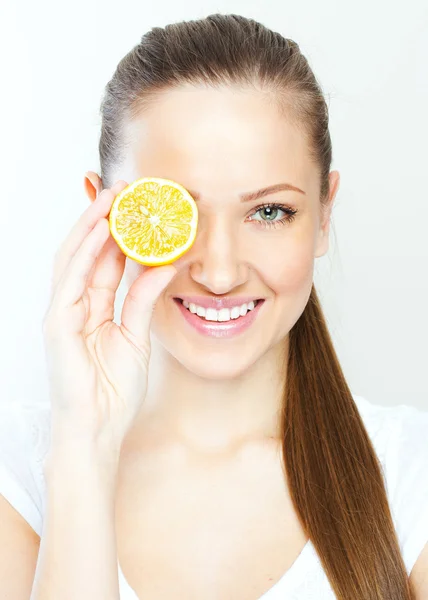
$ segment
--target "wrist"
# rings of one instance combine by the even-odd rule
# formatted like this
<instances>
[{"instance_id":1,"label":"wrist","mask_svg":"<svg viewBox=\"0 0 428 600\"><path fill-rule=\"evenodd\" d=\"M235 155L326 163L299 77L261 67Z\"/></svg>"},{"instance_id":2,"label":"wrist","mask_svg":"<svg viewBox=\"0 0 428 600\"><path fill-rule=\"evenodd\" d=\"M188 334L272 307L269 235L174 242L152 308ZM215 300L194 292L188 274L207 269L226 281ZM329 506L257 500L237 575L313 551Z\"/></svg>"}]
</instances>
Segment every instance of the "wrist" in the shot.
<instances>
[{"instance_id":1,"label":"wrist","mask_svg":"<svg viewBox=\"0 0 428 600\"><path fill-rule=\"evenodd\" d=\"M45 476L48 481L55 479L78 479L110 487L115 487L117 478L120 453L110 449L107 451L95 443L87 442L81 443L74 440L62 439L61 441L51 445L45 460L44 467Z\"/></svg>"}]
</instances>

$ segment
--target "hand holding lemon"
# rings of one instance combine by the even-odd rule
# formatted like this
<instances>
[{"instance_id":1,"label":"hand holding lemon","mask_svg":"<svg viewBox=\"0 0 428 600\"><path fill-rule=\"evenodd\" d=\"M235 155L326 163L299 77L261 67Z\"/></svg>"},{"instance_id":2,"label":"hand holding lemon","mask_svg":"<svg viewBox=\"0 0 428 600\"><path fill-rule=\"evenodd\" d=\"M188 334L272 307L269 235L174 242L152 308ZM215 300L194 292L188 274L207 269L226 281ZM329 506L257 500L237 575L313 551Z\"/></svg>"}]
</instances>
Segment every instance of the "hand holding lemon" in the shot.
<instances>
[{"instance_id":1,"label":"hand holding lemon","mask_svg":"<svg viewBox=\"0 0 428 600\"><path fill-rule=\"evenodd\" d=\"M142 178L130 184L122 181L102 191L93 203L81 216L56 254L53 277L51 302L43 322L43 332L48 371L52 410L50 459L54 459L58 447L95 453L100 459L115 463L123 441L141 407L146 395L150 352L150 325L154 306L162 291L176 274L176 268L168 265L185 253L195 241L197 224L197 207L191 195L176 182L159 178ZM162 267L146 269L132 284L123 304L120 326L114 323L114 301L125 267L126 255L144 265Z\"/></svg>"}]
</instances>

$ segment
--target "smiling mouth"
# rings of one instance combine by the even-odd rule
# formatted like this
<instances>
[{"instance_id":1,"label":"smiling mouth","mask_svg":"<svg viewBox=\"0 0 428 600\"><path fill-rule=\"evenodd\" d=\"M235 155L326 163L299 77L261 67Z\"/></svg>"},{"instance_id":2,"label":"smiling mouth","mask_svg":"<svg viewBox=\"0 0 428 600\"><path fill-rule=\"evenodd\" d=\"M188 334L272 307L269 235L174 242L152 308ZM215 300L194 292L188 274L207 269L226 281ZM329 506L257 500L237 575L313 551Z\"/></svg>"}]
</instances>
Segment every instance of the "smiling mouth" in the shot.
<instances>
[{"instance_id":1,"label":"smiling mouth","mask_svg":"<svg viewBox=\"0 0 428 600\"><path fill-rule=\"evenodd\" d=\"M240 319L246 316L251 312L255 310L258 305L264 302L264 299L258 299L253 301L254 306L246 311L244 315L240 310L241 306L237 306L230 309L216 309L212 308L198 307L197 310L190 310L190 304L187 302L184 306L184 301L180 298L174 298L174 301L182 305L183 308L196 317L198 317L203 321L214 323L221 322L226 323ZM203 308L203 312L199 309Z\"/></svg>"}]
</instances>

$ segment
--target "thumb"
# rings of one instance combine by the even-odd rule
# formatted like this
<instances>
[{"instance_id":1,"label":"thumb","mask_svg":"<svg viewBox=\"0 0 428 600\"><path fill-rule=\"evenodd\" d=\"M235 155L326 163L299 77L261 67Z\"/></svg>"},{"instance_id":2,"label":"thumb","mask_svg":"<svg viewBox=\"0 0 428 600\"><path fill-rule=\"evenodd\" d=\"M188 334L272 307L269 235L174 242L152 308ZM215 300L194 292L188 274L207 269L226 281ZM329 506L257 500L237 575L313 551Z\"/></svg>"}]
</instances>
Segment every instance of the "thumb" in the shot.
<instances>
[{"instance_id":1,"label":"thumb","mask_svg":"<svg viewBox=\"0 0 428 600\"><path fill-rule=\"evenodd\" d=\"M177 269L171 265L158 267L151 267L144 271L136 279L132 284L124 301L121 317L122 324L136 339L138 343L145 342L148 335L153 312L157 301L161 293L177 273Z\"/></svg>"}]
</instances>

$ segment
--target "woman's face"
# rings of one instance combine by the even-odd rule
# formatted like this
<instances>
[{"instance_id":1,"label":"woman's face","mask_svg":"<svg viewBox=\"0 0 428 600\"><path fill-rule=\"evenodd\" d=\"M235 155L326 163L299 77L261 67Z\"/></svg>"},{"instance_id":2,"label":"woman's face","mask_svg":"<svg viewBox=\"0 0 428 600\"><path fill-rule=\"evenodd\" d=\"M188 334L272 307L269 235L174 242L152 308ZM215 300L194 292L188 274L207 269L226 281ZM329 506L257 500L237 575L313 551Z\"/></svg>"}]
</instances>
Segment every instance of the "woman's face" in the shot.
<instances>
[{"instance_id":1,"label":"woman's face","mask_svg":"<svg viewBox=\"0 0 428 600\"><path fill-rule=\"evenodd\" d=\"M217 90L189 85L163 94L155 104L127 128L130 141L126 162L115 175L114 179L123 179L129 183L141 177L150 176L172 179L198 195L198 229L195 243L174 265L179 271L157 301L152 320L152 333L167 351L188 370L204 378L235 378L248 369L260 358L284 341L306 306L313 281L314 260L327 252L331 206L339 184L339 172L330 172L330 203L323 213L319 202L320 184L316 168L310 163L303 135L280 115L273 102L260 93L230 87ZM229 337L215 337L202 334L188 323L174 298L183 296L228 297L239 299L248 296L264 299L253 323L240 334ZM241 201L240 195L287 182L303 191L282 190L254 200ZM145 267L127 257L126 277L129 286ZM281 204L296 212L291 221L287 221L287 213L271 203Z\"/></svg>"}]
</instances>

